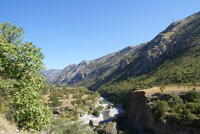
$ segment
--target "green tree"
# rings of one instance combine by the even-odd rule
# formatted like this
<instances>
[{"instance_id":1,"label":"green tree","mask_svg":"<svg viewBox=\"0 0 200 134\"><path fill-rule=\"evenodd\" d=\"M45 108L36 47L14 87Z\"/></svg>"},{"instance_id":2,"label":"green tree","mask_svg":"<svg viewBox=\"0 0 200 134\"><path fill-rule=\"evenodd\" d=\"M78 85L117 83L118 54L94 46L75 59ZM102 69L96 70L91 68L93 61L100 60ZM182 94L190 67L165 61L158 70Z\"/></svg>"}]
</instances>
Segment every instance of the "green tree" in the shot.
<instances>
[{"instance_id":1,"label":"green tree","mask_svg":"<svg viewBox=\"0 0 200 134\"><path fill-rule=\"evenodd\" d=\"M183 104L183 100L177 95L176 94L172 94L170 100L168 100L168 103L170 107L174 107L179 104Z\"/></svg>"},{"instance_id":2,"label":"green tree","mask_svg":"<svg viewBox=\"0 0 200 134\"><path fill-rule=\"evenodd\" d=\"M2 23L0 26L0 76L4 79L9 79L13 80L12 85L9 85L9 95L11 100L10 103L10 119L13 119L16 123L19 129L32 130L40 131L42 128L50 122L51 113L43 102L42 96L42 92L45 86L44 79L40 72L44 69L42 61L43 57L41 50L31 43L27 42L23 42L23 29L19 27L11 25L10 23Z\"/></svg>"},{"instance_id":3,"label":"green tree","mask_svg":"<svg viewBox=\"0 0 200 134\"><path fill-rule=\"evenodd\" d=\"M199 103L200 101L200 93L194 90L193 90L189 92L188 92L184 99L185 101L190 102L195 102Z\"/></svg>"},{"instance_id":4,"label":"green tree","mask_svg":"<svg viewBox=\"0 0 200 134\"><path fill-rule=\"evenodd\" d=\"M154 116L155 114L156 121L162 121L163 123L164 119L166 112L167 112L171 109L170 108L167 102L165 101L159 101L161 100L157 101L155 105L152 110L153 110Z\"/></svg>"}]
</instances>

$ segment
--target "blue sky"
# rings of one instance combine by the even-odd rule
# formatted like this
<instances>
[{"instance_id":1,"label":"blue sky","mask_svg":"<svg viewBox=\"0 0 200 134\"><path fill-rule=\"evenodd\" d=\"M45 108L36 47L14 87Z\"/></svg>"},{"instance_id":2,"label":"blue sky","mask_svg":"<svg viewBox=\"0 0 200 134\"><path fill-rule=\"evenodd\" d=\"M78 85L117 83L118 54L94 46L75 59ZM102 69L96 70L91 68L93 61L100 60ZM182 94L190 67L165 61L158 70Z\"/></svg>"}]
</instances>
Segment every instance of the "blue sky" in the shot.
<instances>
[{"instance_id":1,"label":"blue sky","mask_svg":"<svg viewBox=\"0 0 200 134\"><path fill-rule=\"evenodd\" d=\"M0 17L0 22L5 22L9 21L13 24L23 27L25 32L25 40L33 42L36 46L41 48L45 56L44 62L47 68L57 68L61 69L70 64L77 63L83 60L89 60L97 58L109 53L119 50L127 46L132 46L149 41L160 32L166 28L171 22L178 20L194 13L200 10L200 0L1 0Z\"/></svg>"}]
</instances>

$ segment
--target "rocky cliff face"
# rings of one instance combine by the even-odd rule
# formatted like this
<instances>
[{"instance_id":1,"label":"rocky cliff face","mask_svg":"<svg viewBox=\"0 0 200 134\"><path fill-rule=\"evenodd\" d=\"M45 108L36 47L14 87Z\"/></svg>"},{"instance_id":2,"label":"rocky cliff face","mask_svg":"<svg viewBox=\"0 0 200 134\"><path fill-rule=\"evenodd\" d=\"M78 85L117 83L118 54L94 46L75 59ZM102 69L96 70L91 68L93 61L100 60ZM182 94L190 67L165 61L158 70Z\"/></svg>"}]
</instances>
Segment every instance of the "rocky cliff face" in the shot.
<instances>
[{"instance_id":1,"label":"rocky cliff face","mask_svg":"<svg viewBox=\"0 0 200 134\"><path fill-rule=\"evenodd\" d=\"M148 119L149 121L148 106L148 102L146 97L145 96L145 92L143 91L139 91L137 92L133 92L131 98L130 104L129 113L128 119L127 119L129 123L134 123L145 124Z\"/></svg>"},{"instance_id":2,"label":"rocky cliff face","mask_svg":"<svg viewBox=\"0 0 200 134\"><path fill-rule=\"evenodd\" d=\"M48 69L50 70L46 70L42 72L46 79L51 82L52 80L53 82L55 78L60 74L61 70L55 69Z\"/></svg>"},{"instance_id":3,"label":"rocky cliff face","mask_svg":"<svg viewBox=\"0 0 200 134\"><path fill-rule=\"evenodd\" d=\"M77 84L89 86L95 84L95 82L103 80L106 76L110 75L116 68L121 68L125 67L128 63L128 57L132 57L133 52L134 52L136 47L128 47L124 49L114 53L112 53L98 59L97 59L90 61L82 61L81 63L77 64L73 64L68 66L62 70L53 75L50 73L55 73L51 71L47 71L45 72L47 77L46 77L50 82L58 84L67 84L72 85ZM50 76L54 77L52 78L48 77Z\"/></svg>"},{"instance_id":4,"label":"rocky cliff face","mask_svg":"<svg viewBox=\"0 0 200 134\"><path fill-rule=\"evenodd\" d=\"M133 129L139 133L145 133L144 130L147 127L153 130L151 125L150 127L148 124L152 124L152 116L151 112L150 107L148 104L148 100L146 96L144 91L136 91L138 92L133 92L131 96L130 102L130 106L129 108L127 122Z\"/></svg>"}]
</instances>

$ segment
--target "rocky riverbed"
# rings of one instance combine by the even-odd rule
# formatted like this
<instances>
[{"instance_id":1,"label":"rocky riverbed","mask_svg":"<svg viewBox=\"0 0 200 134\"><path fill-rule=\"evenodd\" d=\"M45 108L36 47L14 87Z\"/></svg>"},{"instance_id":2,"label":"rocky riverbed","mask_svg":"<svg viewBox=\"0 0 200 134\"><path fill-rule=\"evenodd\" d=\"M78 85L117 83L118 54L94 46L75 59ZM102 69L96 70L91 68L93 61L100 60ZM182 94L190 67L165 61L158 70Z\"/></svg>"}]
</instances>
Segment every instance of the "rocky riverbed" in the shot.
<instances>
[{"instance_id":1,"label":"rocky riverbed","mask_svg":"<svg viewBox=\"0 0 200 134\"><path fill-rule=\"evenodd\" d=\"M90 121L92 121L94 126L96 126L100 124L110 122L114 120L117 116L118 115L125 113L125 112L121 105L115 105L106 99L102 97L100 97L97 103L97 106L101 106L102 108L102 109L98 117L95 116L87 113L80 117L79 120L83 122L85 124L89 124Z\"/></svg>"}]
</instances>

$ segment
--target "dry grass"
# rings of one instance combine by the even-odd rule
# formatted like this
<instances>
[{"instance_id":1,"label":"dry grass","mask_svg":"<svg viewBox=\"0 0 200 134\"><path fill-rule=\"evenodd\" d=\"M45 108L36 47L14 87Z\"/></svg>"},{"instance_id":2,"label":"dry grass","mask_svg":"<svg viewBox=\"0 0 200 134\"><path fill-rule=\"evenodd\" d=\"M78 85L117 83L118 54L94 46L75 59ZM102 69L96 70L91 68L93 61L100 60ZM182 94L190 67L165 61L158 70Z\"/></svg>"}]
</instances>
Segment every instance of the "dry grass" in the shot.
<instances>
[{"instance_id":1,"label":"dry grass","mask_svg":"<svg viewBox=\"0 0 200 134\"><path fill-rule=\"evenodd\" d=\"M16 129L17 129L15 125L10 123L10 122L3 118L5 117L1 116L0 117L0 134L16 134ZM20 132L20 134L31 134L33 133L27 132Z\"/></svg>"},{"instance_id":2,"label":"dry grass","mask_svg":"<svg viewBox=\"0 0 200 134\"><path fill-rule=\"evenodd\" d=\"M0 117L0 134L16 134L16 126L10 123L2 117Z\"/></svg>"},{"instance_id":3,"label":"dry grass","mask_svg":"<svg viewBox=\"0 0 200 134\"><path fill-rule=\"evenodd\" d=\"M145 92L145 96L150 97L154 94L158 93L173 94L171 93L178 94L182 92L187 92L192 90L195 89L195 90L200 92L200 86L184 86L172 85L168 85L170 86L165 86L163 87L159 86L143 90L139 90L139 91L143 91Z\"/></svg>"},{"instance_id":4,"label":"dry grass","mask_svg":"<svg viewBox=\"0 0 200 134\"><path fill-rule=\"evenodd\" d=\"M62 103L61 106L59 108L72 107L73 107L72 102L76 101L77 99L71 97L67 98L66 100L66 98L58 100Z\"/></svg>"}]
</instances>

